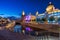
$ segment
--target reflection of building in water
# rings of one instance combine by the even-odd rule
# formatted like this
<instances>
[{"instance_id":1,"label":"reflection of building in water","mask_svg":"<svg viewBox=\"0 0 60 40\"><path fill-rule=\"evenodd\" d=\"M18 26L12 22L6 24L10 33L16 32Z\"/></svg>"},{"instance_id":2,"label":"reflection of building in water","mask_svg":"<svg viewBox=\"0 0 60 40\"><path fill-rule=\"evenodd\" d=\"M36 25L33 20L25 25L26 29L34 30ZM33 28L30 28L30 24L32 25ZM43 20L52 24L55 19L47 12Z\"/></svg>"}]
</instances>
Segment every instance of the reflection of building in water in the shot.
<instances>
[{"instance_id":1,"label":"reflection of building in water","mask_svg":"<svg viewBox=\"0 0 60 40\"><path fill-rule=\"evenodd\" d=\"M14 28L14 32L21 32L22 30L22 26L18 25L17 24Z\"/></svg>"},{"instance_id":2,"label":"reflection of building in water","mask_svg":"<svg viewBox=\"0 0 60 40\"><path fill-rule=\"evenodd\" d=\"M25 30L27 31L31 31L33 30L29 27L26 27Z\"/></svg>"}]
</instances>

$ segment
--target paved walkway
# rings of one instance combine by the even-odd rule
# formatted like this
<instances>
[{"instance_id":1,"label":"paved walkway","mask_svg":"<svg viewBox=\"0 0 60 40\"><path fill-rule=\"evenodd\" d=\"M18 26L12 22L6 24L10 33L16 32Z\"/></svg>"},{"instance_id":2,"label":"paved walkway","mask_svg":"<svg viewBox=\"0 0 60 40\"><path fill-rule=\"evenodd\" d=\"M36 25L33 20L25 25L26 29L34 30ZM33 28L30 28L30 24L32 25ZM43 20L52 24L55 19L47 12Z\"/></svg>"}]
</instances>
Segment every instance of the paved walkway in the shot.
<instances>
[{"instance_id":1,"label":"paved walkway","mask_svg":"<svg viewBox=\"0 0 60 40\"><path fill-rule=\"evenodd\" d=\"M16 33L5 30L1 30L0 33L0 40L60 40L56 37L50 37L52 36L45 37L41 36L39 37L27 35L24 35L20 33Z\"/></svg>"}]
</instances>

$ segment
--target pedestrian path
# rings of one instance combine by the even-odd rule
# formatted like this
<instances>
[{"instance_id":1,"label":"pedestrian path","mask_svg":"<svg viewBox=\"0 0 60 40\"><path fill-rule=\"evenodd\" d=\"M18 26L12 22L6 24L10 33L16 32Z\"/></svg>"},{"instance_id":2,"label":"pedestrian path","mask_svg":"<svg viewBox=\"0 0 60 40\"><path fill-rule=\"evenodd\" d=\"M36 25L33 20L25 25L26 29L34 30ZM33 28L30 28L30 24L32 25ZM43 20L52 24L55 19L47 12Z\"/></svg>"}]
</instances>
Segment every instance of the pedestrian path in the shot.
<instances>
[{"instance_id":1,"label":"pedestrian path","mask_svg":"<svg viewBox=\"0 0 60 40\"><path fill-rule=\"evenodd\" d=\"M7 40L60 40L58 37L46 36L36 36L26 35L28 34L24 35L26 34L12 32L6 30L2 30L1 29L0 34L2 37L3 38ZM0 38L1 38L1 37L0 36Z\"/></svg>"}]
</instances>

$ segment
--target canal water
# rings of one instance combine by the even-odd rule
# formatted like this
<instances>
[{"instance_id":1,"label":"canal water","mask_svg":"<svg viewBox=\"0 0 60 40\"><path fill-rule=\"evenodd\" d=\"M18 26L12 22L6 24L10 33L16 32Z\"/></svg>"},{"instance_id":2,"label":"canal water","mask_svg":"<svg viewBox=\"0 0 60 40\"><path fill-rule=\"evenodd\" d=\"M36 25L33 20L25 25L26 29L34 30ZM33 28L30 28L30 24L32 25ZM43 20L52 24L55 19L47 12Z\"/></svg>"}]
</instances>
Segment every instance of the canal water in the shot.
<instances>
[{"instance_id":1,"label":"canal water","mask_svg":"<svg viewBox=\"0 0 60 40\"><path fill-rule=\"evenodd\" d=\"M24 31L25 32L24 35L30 35L33 39L34 40L59 40L59 37L54 37L49 35L39 36L36 35L36 31L33 31L31 28L27 27L26 27ZM14 28L14 32L18 33L22 33L22 26L20 25L16 25ZM31 38L30 37L30 39L31 39Z\"/></svg>"},{"instance_id":2,"label":"canal water","mask_svg":"<svg viewBox=\"0 0 60 40\"><path fill-rule=\"evenodd\" d=\"M16 25L14 28L14 32L20 33L22 30L22 26L20 25Z\"/></svg>"}]
</instances>

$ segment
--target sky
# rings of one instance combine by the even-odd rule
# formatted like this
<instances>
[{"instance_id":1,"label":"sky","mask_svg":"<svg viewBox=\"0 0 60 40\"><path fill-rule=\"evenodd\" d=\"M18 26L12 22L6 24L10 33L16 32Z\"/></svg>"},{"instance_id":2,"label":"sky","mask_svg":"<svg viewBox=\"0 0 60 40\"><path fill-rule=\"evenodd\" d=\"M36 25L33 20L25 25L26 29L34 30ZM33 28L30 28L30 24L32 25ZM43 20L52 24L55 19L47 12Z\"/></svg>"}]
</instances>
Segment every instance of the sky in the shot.
<instances>
[{"instance_id":1,"label":"sky","mask_svg":"<svg viewBox=\"0 0 60 40\"><path fill-rule=\"evenodd\" d=\"M31 14L35 15L35 14L37 10L40 14L41 13L45 12L46 7L47 7L49 2L53 2L52 3L55 7L60 9L60 5L58 4L60 4L60 0L0 0L0 15L4 16L2 15L6 16L10 15L9 16L15 15L13 16L21 16L23 10L24 12L25 10L25 14L28 15L31 11Z\"/></svg>"}]
</instances>

